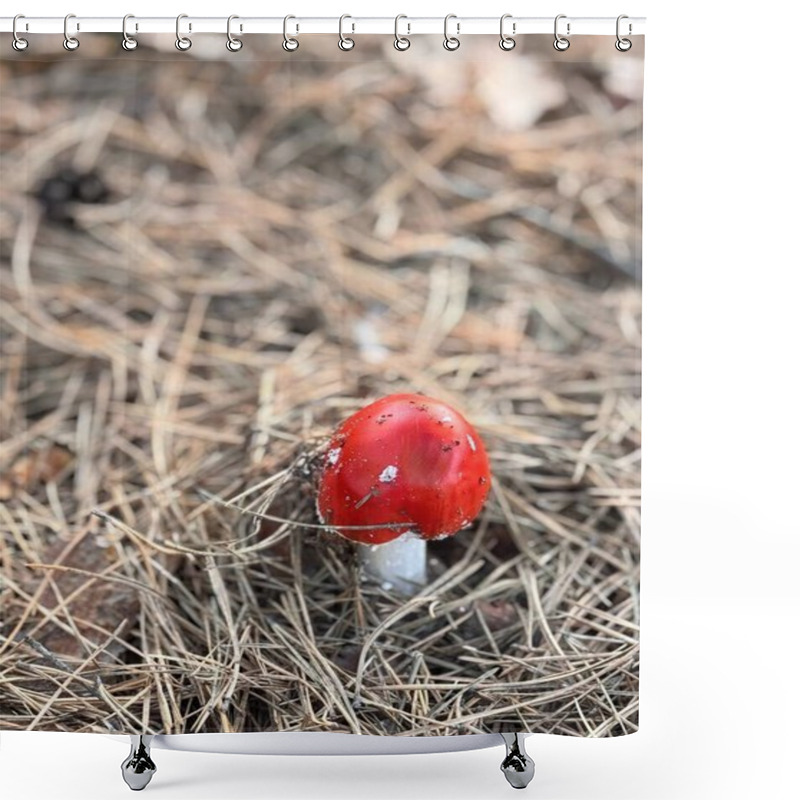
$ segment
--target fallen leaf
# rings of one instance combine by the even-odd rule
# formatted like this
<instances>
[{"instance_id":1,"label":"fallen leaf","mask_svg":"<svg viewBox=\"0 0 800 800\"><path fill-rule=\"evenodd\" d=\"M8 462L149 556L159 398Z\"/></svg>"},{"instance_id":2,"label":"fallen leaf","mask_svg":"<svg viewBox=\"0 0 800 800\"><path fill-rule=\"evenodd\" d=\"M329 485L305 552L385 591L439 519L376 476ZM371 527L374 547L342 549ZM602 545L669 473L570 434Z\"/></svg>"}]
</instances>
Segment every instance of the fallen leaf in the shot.
<instances>
[{"instance_id":1,"label":"fallen leaf","mask_svg":"<svg viewBox=\"0 0 800 800\"><path fill-rule=\"evenodd\" d=\"M38 485L43 485L56 479L73 462L73 455L68 449L60 445L53 444L32 452L24 453L17 458L4 475L0 476L0 499L7 500L18 490L32 491Z\"/></svg>"},{"instance_id":2,"label":"fallen leaf","mask_svg":"<svg viewBox=\"0 0 800 800\"><path fill-rule=\"evenodd\" d=\"M476 85L476 91L490 118L500 129L511 131L526 131L548 111L564 104L568 98L566 90L562 82L556 80L547 69L536 62L523 56L506 59L496 58L482 64L481 76Z\"/></svg>"}]
</instances>

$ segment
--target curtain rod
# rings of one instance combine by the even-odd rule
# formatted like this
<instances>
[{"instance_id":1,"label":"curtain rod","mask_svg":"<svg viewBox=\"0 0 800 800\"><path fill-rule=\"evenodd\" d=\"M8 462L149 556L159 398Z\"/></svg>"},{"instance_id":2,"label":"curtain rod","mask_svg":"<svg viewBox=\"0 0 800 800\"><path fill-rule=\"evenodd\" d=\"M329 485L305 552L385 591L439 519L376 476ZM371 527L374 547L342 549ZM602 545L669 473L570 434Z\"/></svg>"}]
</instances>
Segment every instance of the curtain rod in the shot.
<instances>
[{"instance_id":1,"label":"curtain rod","mask_svg":"<svg viewBox=\"0 0 800 800\"><path fill-rule=\"evenodd\" d=\"M184 36L195 34L288 34L292 36L307 34L383 34L407 36L418 34L444 35L446 20L442 17L366 17L345 15L341 22L339 17L319 17L291 16L285 22L284 17L234 17L230 23L228 17L202 17L180 15L180 34ZM122 17L90 17L71 15L67 17L39 17L18 15L16 34L66 34L77 37L84 34L123 32ZM558 29L560 36L601 35L617 35L617 17L574 17L558 15ZM461 17L449 15L446 35L500 34L501 17ZM505 36L532 34L554 34L556 17L518 17L505 14L502 25ZM129 14L124 27L128 35L167 33L175 34L178 23L176 17L137 17ZM645 17L622 17L618 34L623 36L642 35L645 31ZM0 32L11 33L14 29L14 17L0 17Z\"/></svg>"}]
</instances>

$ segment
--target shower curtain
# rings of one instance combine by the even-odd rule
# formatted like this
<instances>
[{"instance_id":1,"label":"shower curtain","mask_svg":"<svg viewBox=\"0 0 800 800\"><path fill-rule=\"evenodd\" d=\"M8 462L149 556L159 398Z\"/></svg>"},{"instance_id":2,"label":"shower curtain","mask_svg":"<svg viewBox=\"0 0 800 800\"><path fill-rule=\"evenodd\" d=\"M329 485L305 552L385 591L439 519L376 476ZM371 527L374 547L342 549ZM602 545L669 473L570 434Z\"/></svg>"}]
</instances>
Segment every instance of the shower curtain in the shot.
<instances>
[{"instance_id":1,"label":"shower curtain","mask_svg":"<svg viewBox=\"0 0 800 800\"><path fill-rule=\"evenodd\" d=\"M0 503L0 729L149 734L304 731L407 736L515 732L607 737L635 732L638 719L641 153L643 40L621 53L611 37L582 37L561 53L547 36L527 36L506 52L493 36L468 37L450 53L435 36L419 36L403 51L387 36L356 35L350 51L338 49L335 36L309 36L291 53L274 37L248 37L239 52L226 51L224 36L193 37L191 49L178 53L174 36L156 35L123 53L118 36L86 34L72 53L55 37L39 37L26 51L2 53ZM401 536L414 549L411 574L386 557ZM366 454L353 443L356 423L366 426Z\"/></svg>"}]
</instances>

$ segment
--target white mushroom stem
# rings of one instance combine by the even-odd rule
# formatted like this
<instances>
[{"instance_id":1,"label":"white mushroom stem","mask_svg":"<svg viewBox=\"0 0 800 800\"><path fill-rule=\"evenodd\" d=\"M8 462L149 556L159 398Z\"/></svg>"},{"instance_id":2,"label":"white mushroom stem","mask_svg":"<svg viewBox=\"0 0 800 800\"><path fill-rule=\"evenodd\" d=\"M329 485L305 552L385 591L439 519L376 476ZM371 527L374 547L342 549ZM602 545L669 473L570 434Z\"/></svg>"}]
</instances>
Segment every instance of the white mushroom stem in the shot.
<instances>
[{"instance_id":1,"label":"white mushroom stem","mask_svg":"<svg viewBox=\"0 0 800 800\"><path fill-rule=\"evenodd\" d=\"M360 562L366 574L375 581L380 582L385 589L406 595L413 595L427 583L427 571L426 540L409 532L388 543L377 545L361 545L358 549L360 556Z\"/></svg>"}]
</instances>

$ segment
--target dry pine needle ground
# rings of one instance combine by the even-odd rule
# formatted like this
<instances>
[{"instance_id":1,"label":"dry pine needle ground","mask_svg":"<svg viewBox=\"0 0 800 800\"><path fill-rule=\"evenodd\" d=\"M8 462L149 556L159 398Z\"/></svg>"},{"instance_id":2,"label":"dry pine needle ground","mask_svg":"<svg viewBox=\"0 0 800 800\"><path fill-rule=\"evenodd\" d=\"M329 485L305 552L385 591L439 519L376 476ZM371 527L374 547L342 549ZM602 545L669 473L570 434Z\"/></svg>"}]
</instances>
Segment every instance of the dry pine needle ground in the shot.
<instances>
[{"instance_id":1,"label":"dry pine needle ground","mask_svg":"<svg viewBox=\"0 0 800 800\"><path fill-rule=\"evenodd\" d=\"M352 55L306 40L297 58L247 42L250 61L139 51L124 60L99 36L73 57L0 63L2 79L2 384L0 388L0 728L161 733L292 730L431 735L508 730L604 736L636 731L638 715L638 642L640 299L637 281L642 106L635 97L639 62L583 39L555 62L546 43L502 54L493 39L442 56L420 38L406 55L363 37ZM494 491L472 528L429 547L431 584L408 600L361 579L352 544L315 527L313 459L336 423L372 398L399 391L419 391L453 404L479 429L491 456ZM45 207L34 197L43 180L67 168L100 176L108 192L100 201ZM534 124L510 118L490 83L528 79L540 81Z\"/></svg>"}]
</instances>

